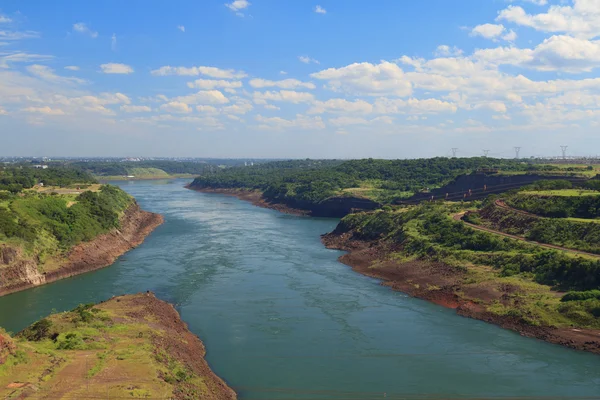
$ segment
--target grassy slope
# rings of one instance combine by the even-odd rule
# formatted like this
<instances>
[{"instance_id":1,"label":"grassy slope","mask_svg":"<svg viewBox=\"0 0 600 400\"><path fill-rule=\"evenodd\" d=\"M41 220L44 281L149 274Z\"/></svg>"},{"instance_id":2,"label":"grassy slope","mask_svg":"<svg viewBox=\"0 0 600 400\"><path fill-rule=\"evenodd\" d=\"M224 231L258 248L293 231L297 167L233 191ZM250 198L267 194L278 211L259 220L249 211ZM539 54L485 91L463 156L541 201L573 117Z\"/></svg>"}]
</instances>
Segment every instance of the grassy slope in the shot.
<instances>
[{"instance_id":1,"label":"grassy slope","mask_svg":"<svg viewBox=\"0 0 600 400\"><path fill-rule=\"evenodd\" d=\"M451 221L451 215L461 210L463 206L455 204L442 206L421 206L400 212L391 210L350 215L342 220L339 229L352 232L357 239L374 241L388 248L371 267L377 269L393 263L403 263L419 260L441 262L454 268L459 277L458 286L452 289L458 298L475 302L496 315L518 317L530 325L540 326L600 328L600 319L592 314L600 309L600 301L576 302L561 303L562 292L556 290L550 282L554 277L552 270L541 261L548 257L552 258L551 253L533 245L504 238L488 233L476 232L456 221ZM434 285L426 289L434 292L441 289ZM578 260L575 256L564 255L565 259Z\"/></svg>"},{"instance_id":2,"label":"grassy slope","mask_svg":"<svg viewBox=\"0 0 600 400\"><path fill-rule=\"evenodd\" d=\"M60 265L59 259L71 248L82 241L87 241L118 226L118 221L128 207L134 202L133 198L119 188L111 186L109 190L101 191L99 187L93 186L93 192L97 197L100 208L91 208L88 202L81 202L81 196L73 193L53 195L43 193L39 193L34 190L26 191L23 196L15 196L10 199L0 202L0 207L7 211L10 219L22 228L15 234L8 234L0 225L0 245L4 244L17 249L26 255L36 257L39 261L39 265L47 272Z\"/></svg>"},{"instance_id":3,"label":"grassy slope","mask_svg":"<svg viewBox=\"0 0 600 400\"><path fill-rule=\"evenodd\" d=\"M173 308L149 293L115 298L95 306L80 307L74 311L52 315L41 321L50 321L45 330L38 322L12 339L13 346L5 362L0 364L0 394L1 398L13 399L25 394L51 398L132 398L217 399L236 397L210 370L202 359L204 352L202 345L186 328Z\"/></svg>"}]
</instances>

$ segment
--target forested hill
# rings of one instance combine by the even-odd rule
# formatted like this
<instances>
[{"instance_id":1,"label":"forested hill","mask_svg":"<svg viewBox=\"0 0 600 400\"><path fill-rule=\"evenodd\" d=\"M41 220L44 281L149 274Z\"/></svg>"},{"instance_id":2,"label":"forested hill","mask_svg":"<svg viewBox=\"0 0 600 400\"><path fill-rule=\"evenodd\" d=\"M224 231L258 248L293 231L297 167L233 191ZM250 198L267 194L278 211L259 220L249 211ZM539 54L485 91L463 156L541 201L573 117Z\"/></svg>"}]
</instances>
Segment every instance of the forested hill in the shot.
<instances>
[{"instance_id":1,"label":"forested hill","mask_svg":"<svg viewBox=\"0 0 600 400\"><path fill-rule=\"evenodd\" d=\"M36 185L42 183L47 186L56 186L63 187L75 184L89 184L96 183L95 178L88 173L79 169L60 166L45 168L36 168L30 165L20 165L16 166L10 166L0 167L0 191L8 191L14 193L18 193L25 189L30 189Z\"/></svg>"},{"instance_id":2,"label":"forested hill","mask_svg":"<svg viewBox=\"0 0 600 400\"><path fill-rule=\"evenodd\" d=\"M334 160L303 160L275 162L246 167L234 167L203 174L196 178L190 186L197 189L208 188L228 188L253 189L262 191L268 200L317 203L335 196L347 196L364 197L382 203L389 203L395 200L408 197L425 188L439 187L451 181L461 174L469 173L481 168L497 168L506 171L525 171L535 167L519 161L485 158L433 158L431 159L399 160L379 160L371 159L344 161Z\"/></svg>"}]
</instances>

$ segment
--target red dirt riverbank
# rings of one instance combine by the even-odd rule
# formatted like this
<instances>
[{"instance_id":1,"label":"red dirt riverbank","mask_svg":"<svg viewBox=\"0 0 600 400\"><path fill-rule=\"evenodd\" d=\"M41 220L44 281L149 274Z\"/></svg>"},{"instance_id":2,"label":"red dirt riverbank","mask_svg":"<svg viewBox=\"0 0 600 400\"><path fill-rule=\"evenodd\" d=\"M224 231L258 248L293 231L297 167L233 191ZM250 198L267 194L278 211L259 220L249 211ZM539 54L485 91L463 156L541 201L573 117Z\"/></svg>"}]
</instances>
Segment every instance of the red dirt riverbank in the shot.
<instances>
[{"instance_id":1,"label":"red dirt riverbank","mask_svg":"<svg viewBox=\"0 0 600 400\"><path fill-rule=\"evenodd\" d=\"M133 203L125 212L120 222L121 228L99 236L88 242L84 242L71 249L65 257L57 260L52 260L52 264L59 264L58 266L42 273L44 265L40 267L38 257L27 257L23 255L21 250L5 246L0 247L0 296L27 289L105 267L111 265L119 256L140 245L149 234L164 221L161 215L141 210L137 203Z\"/></svg>"},{"instance_id":2,"label":"red dirt riverbank","mask_svg":"<svg viewBox=\"0 0 600 400\"><path fill-rule=\"evenodd\" d=\"M535 338L579 350L600 354L600 331L588 329L555 328L530 325L515 317L497 315L486 311L485 307L470 300L476 298L484 304L496 300L502 300L503 296L513 292L514 288L509 285L498 288L463 286L464 273L457 269L444 263L419 261L399 262L388 259L387 255L395 250L378 243L352 239L352 232L334 233L323 235L322 240L327 248L348 251L339 260L361 274L383 280L383 285L408 294L455 310L459 315L491 323L517 332L523 336ZM472 299L463 298L464 294Z\"/></svg>"}]
</instances>

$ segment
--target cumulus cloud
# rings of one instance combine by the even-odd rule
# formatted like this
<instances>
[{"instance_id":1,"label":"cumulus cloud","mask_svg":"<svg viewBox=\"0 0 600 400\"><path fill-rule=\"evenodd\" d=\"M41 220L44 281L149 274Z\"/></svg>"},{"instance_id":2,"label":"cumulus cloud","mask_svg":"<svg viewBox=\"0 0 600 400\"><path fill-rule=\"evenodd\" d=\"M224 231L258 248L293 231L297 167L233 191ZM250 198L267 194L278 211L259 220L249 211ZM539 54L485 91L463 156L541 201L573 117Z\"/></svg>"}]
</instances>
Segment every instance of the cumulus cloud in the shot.
<instances>
[{"instance_id":1,"label":"cumulus cloud","mask_svg":"<svg viewBox=\"0 0 600 400\"><path fill-rule=\"evenodd\" d=\"M167 103L160 106L161 110L173 113L189 113L193 110L191 108L188 104L181 102L177 101L173 101L168 103Z\"/></svg>"},{"instance_id":2,"label":"cumulus cloud","mask_svg":"<svg viewBox=\"0 0 600 400\"><path fill-rule=\"evenodd\" d=\"M326 14L327 12L322 6L318 5L317 5L314 10L315 13L322 14Z\"/></svg>"},{"instance_id":3,"label":"cumulus cloud","mask_svg":"<svg viewBox=\"0 0 600 400\"><path fill-rule=\"evenodd\" d=\"M363 100L357 100L351 101L340 98L332 99L325 101L315 101L312 106L308 111L309 114L321 114L326 112L333 113L365 114L373 113L373 106L369 103Z\"/></svg>"},{"instance_id":4,"label":"cumulus cloud","mask_svg":"<svg viewBox=\"0 0 600 400\"><path fill-rule=\"evenodd\" d=\"M299 80L295 79L288 79L276 81L267 80L263 79L253 79L249 81L250 86L257 88L277 87L283 89L291 89L302 88L315 89L315 85L310 82L303 82Z\"/></svg>"},{"instance_id":5,"label":"cumulus cloud","mask_svg":"<svg viewBox=\"0 0 600 400\"><path fill-rule=\"evenodd\" d=\"M363 63L356 63L340 68L331 68L315 73L311 74L311 78L327 81L328 87L335 91L340 91L371 96L381 96L386 95L407 96L412 93L412 87L410 82L406 77L404 71L396 64L384 61L379 64Z\"/></svg>"},{"instance_id":6,"label":"cumulus cloud","mask_svg":"<svg viewBox=\"0 0 600 400\"><path fill-rule=\"evenodd\" d=\"M185 26L181 25L178 25L177 28L179 31L184 32L185 32Z\"/></svg>"},{"instance_id":7,"label":"cumulus cloud","mask_svg":"<svg viewBox=\"0 0 600 400\"><path fill-rule=\"evenodd\" d=\"M159 76L177 75L182 76L194 76L203 75L220 79L239 79L247 77L246 73L242 71L238 71L231 69L227 69L227 70L214 67L201 66L195 67L180 67L164 66L150 72L152 75Z\"/></svg>"},{"instance_id":8,"label":"cumulus cloud","mask_svg":"<svg viewBox=\"0 0 600 400\"><path fill-rule=\"evenodd\" d=\"M22 111L30 113L37 113L47 115L64 115L65 113L63 110L59 109L54 109L47 106L43 106L45 107L28 107L23 109Z\"/></svg>"},{"instance_id":9,"label":"cumulus cloud","mask_svg":"<svg viewBox=\"0 0 600 400\"><path fill-rule=\"evenodd\" d=\"M182 102L188 104L224 104L229 103L229 99L218 90L202 90L195 93L188 95L175 97L173 100L177 102Z\"/></svg>"},{"instance_id":10,"label":"cumulus cloud","mask_svg":"<svg viewBox=\"0 0 600 400\"><path fill-rule=\"evenodd\" d=\"M125 64L117 63L106 63L108 64L104 64L100 65L101 71L102 73L109 74L130 74L134 72L133 68L130 66Z\"/></svg>"},{"instance_id":11,"label":"cumulus cloud","mask_svg":"<svg viewBox=\"0 0 600 400\"><path fill-rule=\"evenodd\" d=\"M91 30L85 23L79 22L80 23L75 23L73 26L73 31L83 34L88 35L93 38L97 38L98 36L98 32Z\"/></svg>"},{"instance_id":12,"label":"cumulus cloud","mask_svg":"<svg viewBox=\"0 0 600 400\"><path fill-rule=\"evenodd\" d=\"M455 46L451 47L447 45L441 45L439 46L438 46L434 54L436 57L460 56L463 54L463 50L462 50Z\"/></svg>"},{"instance_id":13,"label":"cumulus cloud","mask_svg":"<svg viewBox=\"0 0 600 400\"><path fill-rule=\"evenodd\" d=\"M251 4L249 1L245 0L235 0L230 3L227 3L224 5L232 11L236 13L236 15L243 17L244 15L241 11L247 9Z\"/></svg>"},{"instance_id":14,"label":"cumulus cloud","mask_svg":"<svg viewBox=\"0 0 600 400\"><path fill-rule=\"evenodd\" d=\"M557 33L564 33L583 38L594 38L600 36L600 8L596 0L573 0L573 6L552 5L546 13L533 14L529 14L521 7L512 5L500 12L497 18L498 21L504 20L519 25L529 27L542 32Z\"/></svg>"},{"instance_id":15,"label":"cumulus cloud","mask_svg":"<svg viewBox=\"0 0 600 400\"><path fill-rule=\"evenodd\" d=\"M76 66L65 66L64 69L65 69L73 71L79 71L80 69L80 67Z\"/></svg>"},{"instance_id":16,"label":"cumulus cloud","mask_svg":"<svg viewBox=\"0 0 600 400\"><path fill-rule=\"evenodd\" d=\"M12 22L12 19L4 15L0 14L0 23L8 23Z\"/></svg>"},{"instance_id":17,"label":"cumulus cloud","mask_svg":"<svg viewBox=\"0 0 600 400\"><path fill-rule=\"evenodd\" d=\"M471 34L473 36L479 36L483 37L487 39L496 39L504 33L505 29L504 25L499 25L486 23L486 24L479 25L472 29Z\"/></svg>"}]
</instances>

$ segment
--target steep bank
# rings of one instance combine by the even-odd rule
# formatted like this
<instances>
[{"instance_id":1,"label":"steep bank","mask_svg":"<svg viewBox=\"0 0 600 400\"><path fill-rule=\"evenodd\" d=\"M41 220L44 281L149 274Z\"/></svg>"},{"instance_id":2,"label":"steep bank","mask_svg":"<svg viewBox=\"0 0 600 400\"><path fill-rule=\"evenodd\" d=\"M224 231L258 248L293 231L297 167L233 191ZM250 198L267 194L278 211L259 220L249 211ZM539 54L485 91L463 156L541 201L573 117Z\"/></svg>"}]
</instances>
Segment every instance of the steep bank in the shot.
<instances>
[{"instance_id":1,"label":"steep bank","mask_svg":"<svg viewBox=\"0 0 600 400\"><path fill-rule=\"evenodd\" d=\"M72 399L105 398L116 399L120 398L205 399L209 400L236 399L236 394L222 380L213 373L204 359L206 352L201 340L191 333L173 306L158 299L151 293L115 297L99 304L81 305L70 312L52 315L37 322L17 335L17 341L0 332L0 397L5 398L67 398Z\"/></svg>"},{"instance_id":2,"label":"steep bank","mask_svg":"<svg viewBox=\"0 0 600 400\"><path fill-rule=\"evenodd\" d=\"M120 219L120 228L98 236L90 241L81 243L72 248L65 255L44 259L40 254L28 255L21 249L5 245L0 246L0 296L48 283L58 280L105 267L112 264L118 257L142 243L147 235L163 222L163 217L157 214L141 210L138 204L134 202L125 211Z\"/></svg>"},{"instance_id":3,"label":"steep bank","mask_svg":"<svg viewBox=\"0 0 600 400\"><path fill-rule=\"evenodd\" d=\"M401 245L376 237L366 238L363 233L348 229L341 224L335 231L323 236L322 241L329 248L346 251L349 253L339 258L341 262L352 267L355 271L384 281L384 285L418 298L424 299L455 310L460 315L492 323L504 328L513 330L524 336L536 338L552 343L590 352L600 354L600 330L566 327L554 327L543 323L533 324L525 318L518 306L520 302L527 311L527 290L534 290L533 296L540 298L560 295L544 291L538 287L532 288L511 277L500 278L491 268L473 265L461 268L442 262L402 256Z\"/></svg>"},{"instance_id":4,"label":"steep bank","mask_svg":"<svg viewBox=\"0 0 600 400\"><path fill-rule=\"evenodd\" d=\"M242 200L248 201L257 206L276 210L284 213L296 215L306 215L316 217L339 218L343 217L353 212L373 210L379 208L380 204L368 199L350 196L346 197L332 197L324 200L318 203L313 203L298 201L291 199L285 201L274 201L265 197L261 191L256 190L225 188L216 188L196 187L192 185L187 185L186 188L203 193L211 193L227 195L236 197Z\"/></svg>"}]
</instances>

